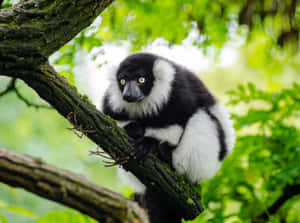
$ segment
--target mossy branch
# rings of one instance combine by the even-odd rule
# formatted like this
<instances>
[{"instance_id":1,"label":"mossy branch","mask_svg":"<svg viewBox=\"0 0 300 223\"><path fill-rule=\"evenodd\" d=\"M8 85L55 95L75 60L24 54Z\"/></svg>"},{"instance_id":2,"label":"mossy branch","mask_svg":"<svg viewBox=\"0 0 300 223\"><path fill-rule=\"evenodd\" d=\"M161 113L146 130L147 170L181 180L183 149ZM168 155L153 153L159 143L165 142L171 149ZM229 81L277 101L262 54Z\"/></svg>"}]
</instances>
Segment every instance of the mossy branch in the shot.
<instances>
[{"instance_id":1,"label":"mossy branch","mask_svg":"<svg viewBox=\"0 0 300 223\"><path fill-rule=\"evenodd\" d=\"M80 130L112 157L116 161L126 157L131 149L126 133L116 125L116 122L99 111L83 97L60 75L48 64L48 56L57 50L84 28L88 26L111 2L111 0L66 0L62 1L52 0L28 0L8 9L0 10L0 75L20 78L49 103L63 116L76 126L80 126ZM161 207L171 207L174 212L186 219L192 219L199 215L203 209L200 200L200 195L196 188L186 182L166 165L153 156L149 156L143 163L138 163L133 159L129 159L127 163L122 166L134 173L160 201ZM74 118L70 118L70 114L76 114L76 124Z\"/></svg>"},{"instance_id":2,"label":"mossy branch","mask_svg":"<svg viewBox=\"0 0 300 223\"><path fill-rule=\"evenodd\" d=\"M123 129L118 127L115 121L98 110L83 97L77 93L76 89L69 85L66 80L62 77L47 63L40 66L38 71L24 71L24 75L18 76L32 88L44 99L52 105L56 110L73 124L75 128L81 126L78 129L93 141L112 157L116 161L129 156L129 152L133 149L129 143L128 137ZM182 177L173 172L166 164L159 160L155 156L151 156L142 163L138 163L135 159L130 159L122 166L127 170L132 172L146 185L149 190L154 191L161 202L162 206L172 207L176 213L180 213L183 218L188 219L192 219L199 215L203 209L200 200L200 194L195 188L184 181ZM76 122L73 115L76 114Z\"/></svg>"},{"instance_id":3,"label":"mossy branch","mask_svg":"<svg viewBox=\"0 0 300 223\"><path fill-rule=\"evenodd\" d=\"M0 148L0 181L15 187L20 187L39 195L47 199L52 200L76 209L86 214L103 223L134 223L132 222L148 223L147 217L144 211L134 202L125 198L119 194L92 183L82 176L52 166L44 163L41 159L22 155L6 149Z\"/></svg>"}]
</instances>

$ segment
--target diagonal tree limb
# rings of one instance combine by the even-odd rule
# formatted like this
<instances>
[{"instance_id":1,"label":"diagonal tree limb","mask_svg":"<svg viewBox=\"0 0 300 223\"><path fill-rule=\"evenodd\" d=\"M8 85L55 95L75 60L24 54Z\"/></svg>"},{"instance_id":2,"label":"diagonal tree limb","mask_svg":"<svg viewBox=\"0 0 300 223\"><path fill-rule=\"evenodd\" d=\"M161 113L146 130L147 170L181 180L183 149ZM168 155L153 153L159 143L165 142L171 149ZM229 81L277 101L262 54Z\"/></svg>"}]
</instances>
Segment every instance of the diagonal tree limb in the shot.
<instances>
[{"instance_id":1,"label":"diagonal tree limb","mask_svg":"<svg viewBox=\"0 0 300 223\"><path fill-rule=\"evenodd\" d=\"M32 71L28 72L24 71L20 78L32 88L44 99L50 103L57 111L71 122L75 127L80 125L80 131L97 144L115 160L122 159L127 156L132 149L125 131L117 126L116 122L99 111L85 99L80 96L73 87L69 85L65 79L55 72L55 70L48 64L44 64L39 67L39 71ZM142 163L138 163L133 159L129 159L123 167L132 172L146 185L149 190L154 191L163 204L173 208L176 213L180 213L183 218L188 219L194 218L200 214L203 209L201 204L199 192L192 186L188 184L179 176L169 169L170 168L153 156ZM70 114L76 114L76 119L70 119Z\"/></svg>"},{"instance_id":2,"label":"diagonal tree limb","mask_svg":"<svg viewBox=\"0 0 300 223\"><path fill-rule=\"evenodd\" d=\"M47 57L76 35L80 31L87 26L110 4L112 0L66 0L62 1L54 0L27 0L9 9L0 10L0 75L20 78L41 96L45 100L49 103L63 116L76 126L80 126L80 130L111 156L116 161L128 156L130 150L132 149L124 130L118 127L115 121L100 112L84 98L80 96L74 88L49 65ZM203 209L201 204L199 190L184 181L183 177L177 175L167 166L152 155L141 164L130 158L127 163L122 166L134 173L160 201L162 209L165 206L171 208L176 213L186 219L192 219L199 215ZM69 119L70 114L76 114L77 124L73 119Z\"/></svg>"},{"instance_id":3,"label":"diagonal tree limb","mask_svg":"<svg viewBox=\"0 0 300 223\"><path fill-rule=\"evenodd\" d=\"M86 178L68 171L60 169L44 163L41 159L34 158L27 156L5 149L0 149L0 180L5 183L16 187L20 187L37 194L47 199L52 200L76 209L86 214L103 223L132 223L137 222L144 223L148 223L147 217L144 211L134 202L125 198L119 194L89 182Z\"/></svg>"}]
</instances>

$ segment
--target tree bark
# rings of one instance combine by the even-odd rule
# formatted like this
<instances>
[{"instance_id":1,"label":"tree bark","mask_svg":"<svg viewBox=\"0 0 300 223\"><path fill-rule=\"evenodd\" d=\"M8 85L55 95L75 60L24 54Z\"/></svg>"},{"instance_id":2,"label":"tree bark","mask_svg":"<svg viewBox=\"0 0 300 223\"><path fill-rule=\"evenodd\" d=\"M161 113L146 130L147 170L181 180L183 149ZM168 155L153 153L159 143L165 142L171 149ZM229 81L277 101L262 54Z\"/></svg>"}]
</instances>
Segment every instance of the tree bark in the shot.
<instances>
[{"instance_id":1,"label":"tree bark","mask_svg":"<svg viewBox=\"0 0 300 223\"><path fill-rule=\"evenodd\" d=\"M148 223L147 217L144 211L134 202L125 198L121 195L92 183L82 176L70 172L65 170L59 169L44 163L41 159L18 154L18 153L5 149L0 149L0 180L5 183L17 187L21 187L29 191L51 200L64 204L92 217L102 223L134 223L132 222Z\"/></svg>"},{"instance_id":2,"label":"tree bark","mask_svg":"<svg viewBox=\"0 0 300 223\"><path fill-rule=\"evenodd\" d=\"M270 206L265 210L264 210L262 214L258 216L255 216L253 220L254 223L259 222L266 221L273 215L289 200L293 197L300 194L300 184L295 184L293 185L286 185L283 189L281 196L278 197L271 206Z\"/></svg>"},{"instance_id":3,"label":"tree bark","mask_svg":"<svg viewBox=\"0 0 300 223\"><path fill-rule=\"evenodd\" d=\"M98 14L112 1L110 0L66 0L62 1L46 0L29 0L8 9L0 10L0 75L20 78L32 88L44 99L52 105L59 113L70 121L76 129L85 134L111 156L114 160L119 161L128 156L130 150L132 149L125 131L117 126L115 121L100 112L83 97L79 95L75 89L48 64L48 56L72 38L85 27L89 25ZM164 163L160 161L154 156L150 156L142 163L138 163L132 158L122 165L127 170L132 172L160 199L162 208L165 204L184 219L192 219L199 215L203 209L200 200L200 194L197 188L186 183L182 177L176 174Z\"/></svg>"}]
</instances>

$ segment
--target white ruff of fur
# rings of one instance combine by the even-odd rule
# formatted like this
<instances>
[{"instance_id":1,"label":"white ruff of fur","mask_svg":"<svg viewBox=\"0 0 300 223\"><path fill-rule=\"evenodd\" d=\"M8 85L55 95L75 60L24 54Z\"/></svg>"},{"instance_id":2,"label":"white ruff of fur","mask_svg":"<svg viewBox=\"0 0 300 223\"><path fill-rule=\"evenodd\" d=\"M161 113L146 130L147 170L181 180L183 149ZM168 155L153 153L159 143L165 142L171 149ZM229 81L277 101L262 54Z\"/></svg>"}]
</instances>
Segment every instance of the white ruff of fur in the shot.
<instances>
[{"instance_id":1,"label":"white ruff of fur","mask_svg":"<svg viewBox=\"0 0 300 223\"><path fill-rule=\"evenodd\" d=\"M195 183L203 181L212 178L220 168L221 164L218 158L220 150L220 145L218 137L218 134L215 122L211 119L207 113L200 108L189 120L183 136L179 144L172 154L172 159L173 165L177 172L187 177L190 182ZM227 112L222 106L217 103L209 109L219 120L224 130L225 136L225 142L229 153L231 152L234 144L234 134L231 121Z\"/></svg>"},{"instance_id":2,"label":"white ruff of fur","mask_svg":"<svg viewBox=\"0 0 300 223\"><path fill-rule=\"evenodd\" d=\"M154 63L153 72L155 79L153 87L149 95L144 98L141 102L133 103L129 103L123 100L122 93L119 88L116 77L116 69L111 75L111 81L110 86L108 90L109 98L109 102L112 109L116 112L124 110L128 113L130 117L141 117L150 115L157 114L162 106L167 103L168 99L171 89L171 85L174 78L175 70L171 63L161 59L157 59Z\"/></svg>"},{"instance_id":3,"label":"white ruff of fur","mask_svg":"<svg viewBox=\"0 0 300 223\"><path fill-rule=\"evenodd\" d=\"M183 132L183 128L179 125L175 124L176 125L171 125L165 128L147 128L145 133L145 137L146 136L152 137L160 141L161 143L166 142L167 142L172 145L177 145L181 136Z\"/></svg>"}]
</instances>

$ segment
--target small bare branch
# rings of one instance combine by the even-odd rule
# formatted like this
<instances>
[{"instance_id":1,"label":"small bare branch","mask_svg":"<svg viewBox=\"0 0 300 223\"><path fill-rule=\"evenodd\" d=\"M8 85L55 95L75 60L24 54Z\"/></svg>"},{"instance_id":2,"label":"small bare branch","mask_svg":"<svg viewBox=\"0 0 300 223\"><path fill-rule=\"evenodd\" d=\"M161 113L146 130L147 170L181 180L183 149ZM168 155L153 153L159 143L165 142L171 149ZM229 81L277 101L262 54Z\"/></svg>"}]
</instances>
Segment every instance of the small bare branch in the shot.
<instances>
[{"instance_id":1,"label":"small bare branch","mask_svg":"<svg viewBox=\"0 0 300 223\"><path fill-rule=\"evenodd\" d=\"M71 131L80 138L87 134L96 133L96 130L92 129L92 126L89 125L84 128L81 124L78 124L77 116L76 112L70 112L67 117L68 121L72 123L74 127L72 128L66 128Z\"/></svg>"},{"instance_id":2,"label":"small bare branch","mask_svg":"<svg viewBox=\"0 0 300 223\"><path fill-rule=\"evenodd\" d=\"M128 162L129 158L128 156L122 157L118 157L114 155L112 156L107 153L104 151L100 151L99 146L98 148L97 146L96 151L90 151L90 155L96 155L106 159L102 161L106 164L103 166L108 167L110 167L120 165L126 164L124 163Z\"/></svg>"}]
</instances>

